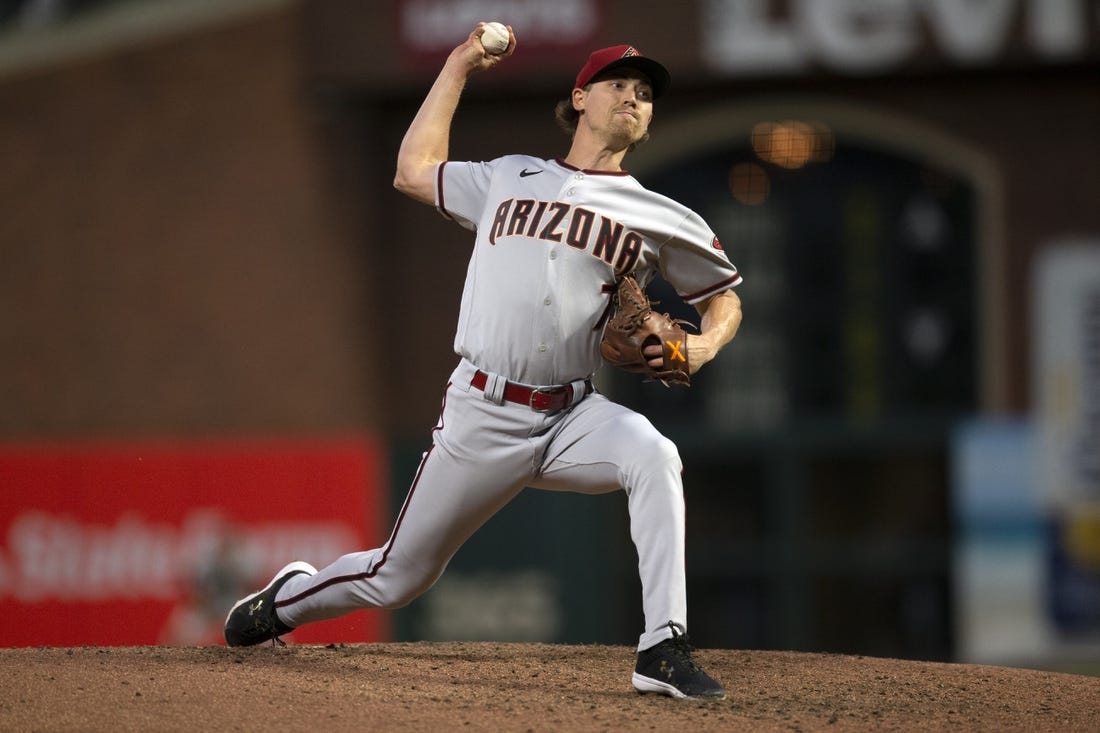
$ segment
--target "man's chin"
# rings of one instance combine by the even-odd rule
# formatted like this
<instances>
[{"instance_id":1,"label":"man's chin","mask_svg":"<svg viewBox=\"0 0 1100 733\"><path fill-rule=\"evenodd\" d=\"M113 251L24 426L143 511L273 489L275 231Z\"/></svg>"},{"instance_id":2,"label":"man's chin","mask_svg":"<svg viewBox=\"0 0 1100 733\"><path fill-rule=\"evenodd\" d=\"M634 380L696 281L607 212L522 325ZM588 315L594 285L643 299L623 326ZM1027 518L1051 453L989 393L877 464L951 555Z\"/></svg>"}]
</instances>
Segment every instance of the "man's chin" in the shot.
<instances>
[{"instance_id":1,"label":"man's chin","mask_svg":"<svg viewBox=\"0 0 1100 733\"><path fill-rule=\"evenodd\" d=\"M648 140L649 135L647 130L628 129L630 130L623 130L615 136L614 141L618 147L631 148Z\"/></svg>"}]
</instances>

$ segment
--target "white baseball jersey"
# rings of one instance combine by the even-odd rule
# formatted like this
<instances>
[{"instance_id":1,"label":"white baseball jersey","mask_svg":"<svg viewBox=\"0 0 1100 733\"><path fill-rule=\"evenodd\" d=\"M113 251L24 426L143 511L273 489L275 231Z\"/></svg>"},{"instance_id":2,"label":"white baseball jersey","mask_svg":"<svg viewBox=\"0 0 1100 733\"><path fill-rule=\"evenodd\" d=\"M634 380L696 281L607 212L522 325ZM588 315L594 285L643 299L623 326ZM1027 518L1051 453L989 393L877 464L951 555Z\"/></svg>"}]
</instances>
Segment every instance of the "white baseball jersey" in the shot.
<instances>
[{"instance_id":1,"label":"white baseball jersey","mask_svg":"<svg viewBox=\"0 0 1100 733\"><path fill-rule=\"evenodd\" d=\"M335 617L362 607L397 608L431 588L463 541L525 487L596 494L621 489L627 494L631 536L637 549L645 627L639 638L639 651L670 637L670 622L686 630L685 517L681 462L676 447L643 416L586 388L583 380L600 366L599 344L617 278L633 272L644 282L658 270L688 302L697 302L739 283L741 278L702 219L687 208L647 190L627 174L580 171L561 162L522 156L507 156L488 163L442 163L436 170L436 206L443 214L477 231L461 306L455 349L463 357L448 382L440 418L388 542L378 549L346 554L315 574L294 575L277 594L275 605L280 619L289 627ZM502 395L506 382L543 386L570 384L572 398L567 408L542 411Z\"/></svg>"},{"instance_id":2,"label":"white baseball jersey","mask_svg":"<svg viewBox=\"0 0 1100 733\"><path fill-rule=\"evenodd\" d=\"M454 347L457 353L482 368L522 383L538 385L564 384L591 375L601 364L599 345L616 279L631 272L645 285L658 270L686 302L693 304L742 282L736 268L730 263L715 234L697 213L666 197L647 190L630 174L579 170L561 161L511 154L489 162L444 162L437 168L435 200L438 211L477 233L464 289Z\"/></svg>"}]
</instances>

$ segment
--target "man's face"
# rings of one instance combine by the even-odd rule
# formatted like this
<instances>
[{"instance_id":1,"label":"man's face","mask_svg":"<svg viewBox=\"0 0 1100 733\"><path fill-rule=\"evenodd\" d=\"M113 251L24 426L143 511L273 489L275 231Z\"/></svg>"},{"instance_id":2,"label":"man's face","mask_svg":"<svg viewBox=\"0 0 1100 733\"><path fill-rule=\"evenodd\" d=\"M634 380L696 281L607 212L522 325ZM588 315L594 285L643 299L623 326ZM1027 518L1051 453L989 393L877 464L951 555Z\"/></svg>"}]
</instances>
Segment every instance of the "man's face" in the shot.
<instances>
[{"instance_id":1,"label":"man's face","mask_svg":"<svg viewBox=\"0 0 1100 733\"><path fill-rule=\"evenodd\" d=\"M582 113L579 125L604 138L611 146L624 148L645 137L653 115L653 90L648 78L639 72L629 69L620 69L598 78L584 90L574 90L573 105Z\"/></svg>"}]
</instances>

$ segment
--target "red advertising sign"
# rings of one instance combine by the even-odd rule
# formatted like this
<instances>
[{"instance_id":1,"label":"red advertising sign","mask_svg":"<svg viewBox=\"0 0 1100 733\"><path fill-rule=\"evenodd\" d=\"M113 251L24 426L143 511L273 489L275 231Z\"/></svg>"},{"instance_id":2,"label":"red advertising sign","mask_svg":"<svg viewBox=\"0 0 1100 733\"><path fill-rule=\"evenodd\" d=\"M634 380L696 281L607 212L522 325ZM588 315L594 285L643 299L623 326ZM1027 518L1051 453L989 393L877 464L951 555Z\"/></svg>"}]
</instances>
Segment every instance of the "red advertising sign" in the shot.
<instances>
[{"instance_id":1,"label":"red advertising sign","mask_svg":"<svg viewBox=\"0 0 1100 733\"><path fill-rule=\"evenodd\" d=\"M574 74L590 52L601 45L596 42L606 28L607 0L559 0L553 3L542 0L512 0L506 3L472 3L465 0L401 0L395 17L403 61L412 69L436 71L452 50L482 21L497 21L512 26L524 52L512 58L495 73L513 74L548 65L554 66L568 59L563 68Z\"/></svg>"},{"instance_id":2,"label":"red advertising sign","mask_svg":"<svg viewBox=\"0 0 1100 733\"><path fill-rule=\"evenodd\" d=\"M0 446L0 619L0 646L192 644L220 643L225 614L236 599L266 584L276 569L288 562L301 559L321 567L343 554L379 546L389 525L383 459L371 439L160 442ZM387 614L372 610L304 627L287 638L299 643L382 640L389 637Z\"/></svg>"}]
</instances>

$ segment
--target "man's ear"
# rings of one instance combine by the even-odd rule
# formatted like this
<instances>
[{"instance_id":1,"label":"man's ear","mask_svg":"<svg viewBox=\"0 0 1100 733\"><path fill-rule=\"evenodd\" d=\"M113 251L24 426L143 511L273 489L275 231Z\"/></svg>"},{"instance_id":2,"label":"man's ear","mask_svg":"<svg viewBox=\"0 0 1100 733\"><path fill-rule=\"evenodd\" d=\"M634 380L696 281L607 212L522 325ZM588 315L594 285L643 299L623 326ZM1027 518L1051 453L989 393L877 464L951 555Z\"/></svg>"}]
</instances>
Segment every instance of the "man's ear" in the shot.
<instances>
[{"instance_id":1,"label":"man's ear","mask_svg":"<svg viewBox=\"0 0 1100 733\"><path fill-rule=\"evenodd\" d=\"M577 111L583 111L584 107L584 102L586 97L586 93L584 89L577 88L573 90L571 98L573 109Z\"/></svg>"}]
</instances>

